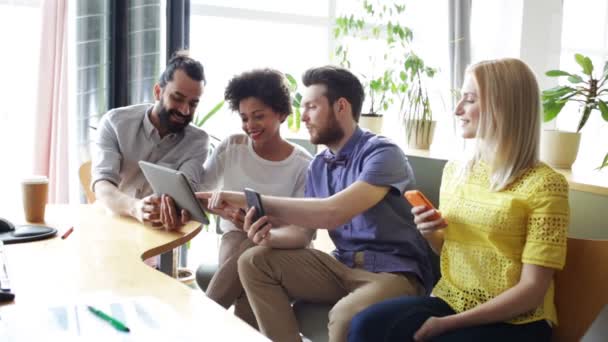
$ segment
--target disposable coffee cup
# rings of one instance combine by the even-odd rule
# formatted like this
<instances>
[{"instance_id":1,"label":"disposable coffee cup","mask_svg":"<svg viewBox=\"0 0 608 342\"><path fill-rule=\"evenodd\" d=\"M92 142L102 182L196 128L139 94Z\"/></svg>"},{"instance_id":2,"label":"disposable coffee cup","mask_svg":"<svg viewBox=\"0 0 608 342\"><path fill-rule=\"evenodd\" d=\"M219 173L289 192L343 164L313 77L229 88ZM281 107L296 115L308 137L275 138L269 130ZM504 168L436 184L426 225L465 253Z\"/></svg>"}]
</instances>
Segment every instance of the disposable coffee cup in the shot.
<instances>
[{"instance_id":1,"label":"disposable coffee cup","mask_svg":"<svg viewBox=\"0 0 608 342\"><path fill-rule=\"evenodd\" d=\"M25 217L27 222L36 223L40 223L44 222L45 216L45 209L48 197L48 178L45 176L32 176L22 180L22 192Z\"/></svg>"}]
</instances>

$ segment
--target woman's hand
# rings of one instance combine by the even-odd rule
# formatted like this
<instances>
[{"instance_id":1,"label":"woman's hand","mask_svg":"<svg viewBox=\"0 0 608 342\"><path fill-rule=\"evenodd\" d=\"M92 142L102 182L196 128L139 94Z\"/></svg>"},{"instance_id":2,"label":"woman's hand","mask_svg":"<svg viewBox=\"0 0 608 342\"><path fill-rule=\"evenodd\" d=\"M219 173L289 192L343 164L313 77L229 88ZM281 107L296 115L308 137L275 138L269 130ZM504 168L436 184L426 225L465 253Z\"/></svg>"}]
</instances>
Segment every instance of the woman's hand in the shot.
<instances>
[{"instance_id":1,"label":"woman's hand","mask_svg":"<svg viewBox=\"0 0 608 342\"><path fill-rule=\"evenodd\" d=\"M224 191L216 191L214 192L198 192L194 194L204 206L205 205L211 212L221 215L221 211L226 208L231 207L237 209L241 208L243 209L247 208L246 198L242 192Z\"/></svg>"},{"instance_id":2,"label":"woman's hand","mask_svg":"<svg viewBox=\"0 0 608 342\"><path fill-rule=\"evenodd\" d=\"M249 239L253 242L258 245L266 246L270 246L270 241L272 225L269 221L268 217L264 216L253 222L256 212L256 208L252 207L248 211L244 218L243 230L247 233Z\"/></svg>"},{"instance_id":3,"label":"woman's hand","mask_svg":"<svg viewBox=\"0 0 608 342\"><path fill-rule=\"evenodd\" d=\"M447 223L444 218L440 217L439 219L433 220L430 219L433 215L438 214L440 215L439 211L433 208L429 209L424 206L417 206L412 208L411 212L414 216L414 222L421 234L425 236L435 232L443 229L447 227Z\"/></svg>"},{"instance_id":4,"label":"woman's hand","mask_svg":"<svg viewBox=\"0 0 608 342\"><path fill-rule=\"evenodd\" d=\"M197 192L195 195L202 205L207 208L207 211L217 215L224 219L232 222L238 229L243 229L245 213L244 209L246 206L245 198L243 194L238 192L224 191L217 191L213 192Z\"/></svg>"},{"instance_id":5,"label":"woman's hand","mask_svg":"<svg viewBox=\"0 0 608 342\"><path fill-rule=\"evenodd\" d=\"M440 335L448 331L449 327L445 317L429 317L423 324L416 332L414 335L414 341L424 341Z\"/></svg>"},{"instance_id":6,"label":"woman's hand","mask_svg":"<svg viewBox=\"0 0 608 342\"><path fill-rule=\"evenodd\" d=\"M221 210L223 211L223 215L219 215L226 219L230 221L239 229L243 230L244 228L245 211L240 208L236 208L228 207Z\"/></svg>"}]
</instances>

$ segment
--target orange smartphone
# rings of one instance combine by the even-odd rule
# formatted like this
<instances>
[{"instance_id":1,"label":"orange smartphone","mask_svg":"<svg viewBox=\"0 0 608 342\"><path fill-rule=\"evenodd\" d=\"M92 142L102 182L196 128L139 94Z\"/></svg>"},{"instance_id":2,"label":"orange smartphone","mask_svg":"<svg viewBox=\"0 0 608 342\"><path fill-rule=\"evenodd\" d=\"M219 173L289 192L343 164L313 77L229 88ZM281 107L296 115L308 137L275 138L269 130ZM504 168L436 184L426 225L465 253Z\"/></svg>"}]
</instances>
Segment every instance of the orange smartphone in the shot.
<instances>
[{"instance_id":1,"label":"orange smartphone","mask_svg":"<svg viewBox=\"0 0 608 342\"><path fill-rule=\"evenodd\" d=\"M405 197L413 207L420 206L424 206L430 209L436 209L433 205L423 193L417 190L411 190L405 192ZM441 219L441 215L437 212L428 219L433 220Z\"/></svg>"}]
</instances>

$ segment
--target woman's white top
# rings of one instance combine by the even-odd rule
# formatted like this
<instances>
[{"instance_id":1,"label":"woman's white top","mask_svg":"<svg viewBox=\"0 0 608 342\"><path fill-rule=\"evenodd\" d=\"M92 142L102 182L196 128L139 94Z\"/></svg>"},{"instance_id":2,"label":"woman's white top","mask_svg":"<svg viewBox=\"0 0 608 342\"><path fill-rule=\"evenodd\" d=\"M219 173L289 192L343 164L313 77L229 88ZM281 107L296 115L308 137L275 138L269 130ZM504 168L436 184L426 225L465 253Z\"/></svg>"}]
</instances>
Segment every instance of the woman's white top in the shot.
<instances>
[{"instance_id":1,"label":"woman's white top","mask_svg":"<svg viewBox=\"0 0 608 342\"><path fill-rule=\"evenodd\" d=\"M207 159L203 167L202 181L199 185L200 190L205 191L219 190L236 191L242 191L246 187L251 188L263 195L290 197L303 197L308 166L312 157L304 148L294 144L294 150L286 159L279 161L270 161L262 158L254 151L252 141L246 134L231 135L223 141L214 149L211 157ZM223 232L237 229L230 221L221 219L220 226Z\"/></svg>"}]
</instances>

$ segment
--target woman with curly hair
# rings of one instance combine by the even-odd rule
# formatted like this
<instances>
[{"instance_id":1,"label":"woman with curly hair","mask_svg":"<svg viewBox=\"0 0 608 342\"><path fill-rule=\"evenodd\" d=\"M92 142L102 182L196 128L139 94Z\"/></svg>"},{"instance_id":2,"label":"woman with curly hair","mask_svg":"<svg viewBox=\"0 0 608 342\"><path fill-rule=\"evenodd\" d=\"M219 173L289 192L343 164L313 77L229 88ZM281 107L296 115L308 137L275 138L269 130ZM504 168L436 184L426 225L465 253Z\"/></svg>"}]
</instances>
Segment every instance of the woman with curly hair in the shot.
<instances>
[{"instance_id":1,"label":"woman with curly hair","mask_svg":"<svg viewBox=\"0 0 608 342\"><path fill-rule=\"evenodd\" d=\"M312 157L301 147L291 144L281 136L280 127L292 110L290 93L285 76L278 71L270 69L262 69L245 72L232 78L225 90L225 98L232 110L238 112L241 118L243 133L230 136L221 142L214 150L212 156L204 163L202 179L199 189L208 191L221 190L243 191L245 187L252 188L263 193L279 196L303 197L308 165ZM244 211L224 211L222 215L220 226L223 232L219 250L219 269L214 275L206 291L207 296L226 308L235 305L235 315L257 328L257 325L239 278L237 270L237 261L239 256L250 247L257 245L286 249L308 247L312 237L312 231L291 226L278 229L265 229L262 234L243 230ZM163 223L170 226L182 223L172 209L173 205L168 198L163 198ZM182 222L189 217L182 214Z\"/></svg>"}]
</instances>

